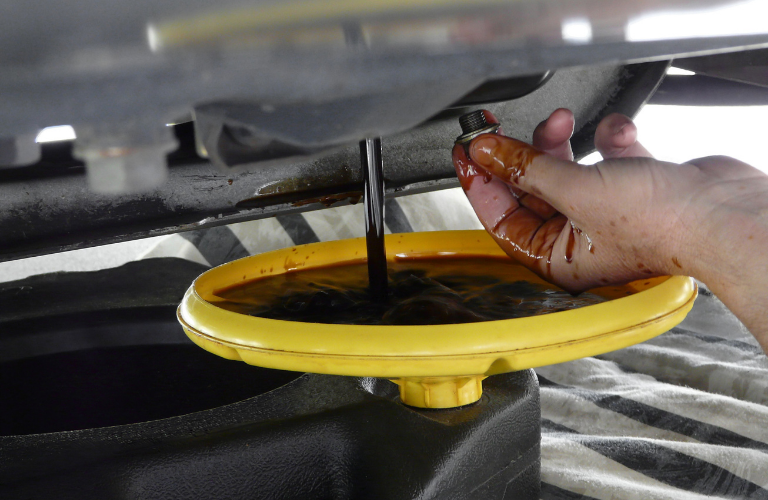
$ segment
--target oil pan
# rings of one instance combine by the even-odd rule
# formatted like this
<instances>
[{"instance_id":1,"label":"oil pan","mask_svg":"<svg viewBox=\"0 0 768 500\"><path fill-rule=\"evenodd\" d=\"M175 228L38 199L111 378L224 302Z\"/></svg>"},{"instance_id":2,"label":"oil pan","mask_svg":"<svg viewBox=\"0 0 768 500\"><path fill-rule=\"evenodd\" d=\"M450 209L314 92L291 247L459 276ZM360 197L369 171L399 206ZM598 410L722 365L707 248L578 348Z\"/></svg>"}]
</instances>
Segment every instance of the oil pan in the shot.
<instances>
[{"instance_id":1,"label":"oil pan","mask_svg":"<svg viewBox=\"0 0 768 500\"><path fill-rule=\"evenodd\" d=\"M609 300L599 304L544 315L478 323L447 325L385 326L334 325L273 320L236 313L217 306L223 299L216 294L221 290L267 276L365 261L365 240L361 238L305 245L261 254L222 265L201 275L188 290L178 310L178 318L189 338L203 348L222 357L268 368L352 376L388 378L400 387L401 400L411 406L426 408L451 408L473 403L482 396L482 380L489 376L572 360L620 349L659 335L681 322L690 310L697 294L697 286L690 277L668 276L642 280L618 287L603 287L590 291ZM446 231L442 232L395 234L386 236L387 259L409 258L472 257L508 258L485 231ZM533 273L528 272L527 281L546 284Z\"/></svg>"}]
</instances>

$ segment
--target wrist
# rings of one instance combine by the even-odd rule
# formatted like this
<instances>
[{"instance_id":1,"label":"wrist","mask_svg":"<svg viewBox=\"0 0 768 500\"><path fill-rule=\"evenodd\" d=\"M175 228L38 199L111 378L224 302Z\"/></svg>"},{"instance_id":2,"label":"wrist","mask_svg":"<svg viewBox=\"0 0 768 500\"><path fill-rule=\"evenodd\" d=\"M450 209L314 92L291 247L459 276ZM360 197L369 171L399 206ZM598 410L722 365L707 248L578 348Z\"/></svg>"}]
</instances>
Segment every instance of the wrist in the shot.
<instances>
[{"instance_id":1,"label":"wrist","mask_svg":"<svg viewBox=\"0 0 768 500\"><path fill-rule=\"evenodd\" d=\"M681 267L671 274L686 274L702 281L751 332L768 353L768 324L765 320L765 293L768 289L768 262L764 252L768 245L768 218L759 212L746 213L741 211L735 212L728 210L724 216L708 214L708 219L692 221L692 227L699 229L690 233L676 250Z\"/></svg>"}]
</instances>

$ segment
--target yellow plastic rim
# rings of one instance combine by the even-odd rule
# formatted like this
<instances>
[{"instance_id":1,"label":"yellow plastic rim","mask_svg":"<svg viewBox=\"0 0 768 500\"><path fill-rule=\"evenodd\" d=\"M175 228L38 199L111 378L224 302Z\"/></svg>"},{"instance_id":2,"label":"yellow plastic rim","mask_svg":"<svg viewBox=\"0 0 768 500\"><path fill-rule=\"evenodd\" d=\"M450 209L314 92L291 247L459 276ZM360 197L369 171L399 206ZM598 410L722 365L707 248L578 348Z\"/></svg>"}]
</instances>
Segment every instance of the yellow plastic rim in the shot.
<instances>
[{"instance_id":1,"label":"yellow plastic rim","mask_svg":"<svg viewBox=\"0 0 768 500\"><path fill-rule=\"evenodd\" d=\"M427 394L411 400L415 406L436 406L420 399L429 399L429 388L439 386L443 392L468 393L456 399L461 405L481 397L479 390L472 389L474 382L446 389L444 381L469 377L476 381L491 375L562 362L616 350L647 340L668 330L682 321L691 308L697 294L697 286L691 278L682 276L664 277L638 281L624 286L592 290L598 294L622 297L591 306L539 316L459 325L375 326L312 324L259 318L228 311L216 306L218 290L262 277L337 264L365 262L365 239L356 239L311 244L274 251L238 260L207 271L191 285L178 309L178 318L188 336L201 347L222 357L268 368L339 375L380 377L398 380L402 395L408 385L404 379L420 384ZM386 235L387 260L411 257L470 256L506 257L504 253L485 231L446 231Z\"/></svg>"}]
</instances>

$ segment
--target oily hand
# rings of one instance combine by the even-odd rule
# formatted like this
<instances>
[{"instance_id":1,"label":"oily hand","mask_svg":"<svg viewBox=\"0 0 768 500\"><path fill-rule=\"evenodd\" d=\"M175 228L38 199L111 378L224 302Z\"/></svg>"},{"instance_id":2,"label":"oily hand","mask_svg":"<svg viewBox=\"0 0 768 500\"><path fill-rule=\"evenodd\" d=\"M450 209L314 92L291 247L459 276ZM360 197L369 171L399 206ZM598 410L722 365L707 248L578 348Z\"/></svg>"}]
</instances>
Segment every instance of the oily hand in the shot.
<instances>
[{"instance_id":1,"label":"oily hand","mask_svg":"<svg viewBox=\"0 0 768 500\"><path fill-rule=\"evenodd\" d=\"M461 147L454 147L453 156L459 179L480 220L504 250L544 278L574 293L599 285L620 284L641 278L665 274L691 275L703 281L749 329L768 353L768 323L763 319L767 306L764 290L768 289L768 257L763 250L768 247L768 175L744 163L728 157L707 157L679 164L657 161L636 141L637 129L629 118L614 113L598 124L594 144L605 160L589 167L574 163L569 141L573 128L573 114L561 108L535 129L532 146L508 137L481 135L470 144L470 160Z\"/></svg>"},{"instance_id":2,"label":"oily hand","mask_svg":"<svg viewBox=\"0 0 768 500\"><path fill-rule=\"evenodd\" d=\"M659 200L653 184L655 171L671 165L646 159L650 154L636 141L637 129L629 118L616 114L603 119L597 130L595 140L597 149L610 161L591 166L584 166L574 163L569 141L574 125L572 112L560 108L537 127L533 136L533 147L514 139L487 134L471 142L469 159L461 146L455 146L453 158L461 184L482 223L503 249L544 278L574 292L602 285L625 283L635 279L670 273L678 258L673 255L665 263L659 252L661 243L666 253L673 253L674 241L661 237L677 223L675 200ZM498 122L487 111L488 121ZM629 156L641 158L622 159Z\"/></svg>"}]
</instances>

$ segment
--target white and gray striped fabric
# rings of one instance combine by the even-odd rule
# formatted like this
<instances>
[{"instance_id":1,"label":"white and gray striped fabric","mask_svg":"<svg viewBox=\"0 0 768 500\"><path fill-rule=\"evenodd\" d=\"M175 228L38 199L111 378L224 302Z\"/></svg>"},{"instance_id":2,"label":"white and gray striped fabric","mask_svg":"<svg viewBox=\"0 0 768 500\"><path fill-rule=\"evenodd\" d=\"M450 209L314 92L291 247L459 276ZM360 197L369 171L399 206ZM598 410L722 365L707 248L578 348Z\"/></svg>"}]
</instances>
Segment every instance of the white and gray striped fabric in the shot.
<instances>
[{"instance_id":1,"label":"white and gray striped fabric","mask_svg":"<svg viewBox=\"0 0 768 500\"><path fill-rule=\"evenodd\" d=\"M704 285L689 317L678 327L648 342L604 355L536 369L541 387L542 417L542 499L666 499L745 498L768 499L768 359L752 336ZM364 236L363 208L357 205L189 232L167 237L144 257L175 256L214 266L244 256L298 244ZM460 190L450 190L387 200L384 214L388 233L453 229L474 229L482 227Z\"/></svg>"}]
</instances>

